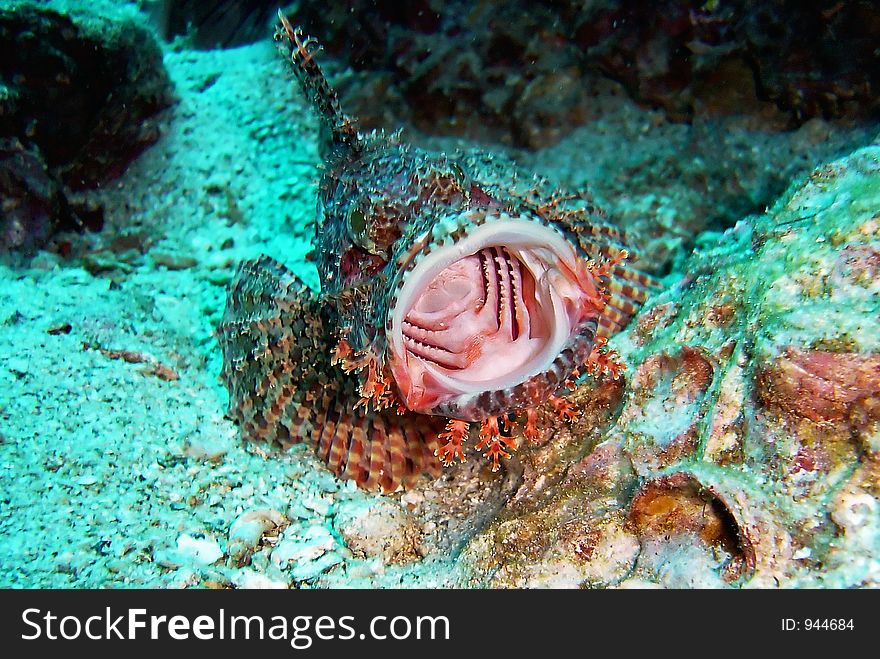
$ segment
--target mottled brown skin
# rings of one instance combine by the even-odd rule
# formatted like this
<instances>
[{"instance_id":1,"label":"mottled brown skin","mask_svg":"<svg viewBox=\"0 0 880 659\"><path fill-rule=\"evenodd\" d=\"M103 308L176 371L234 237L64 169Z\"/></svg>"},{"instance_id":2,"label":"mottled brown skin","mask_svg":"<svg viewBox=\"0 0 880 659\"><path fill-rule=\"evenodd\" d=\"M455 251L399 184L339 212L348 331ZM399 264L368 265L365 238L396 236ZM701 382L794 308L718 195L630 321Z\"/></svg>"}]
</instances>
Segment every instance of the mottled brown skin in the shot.
<instances>
[{"instance_id":1,"label":"mottled brown skin","mask_svg":"<svg viewBox=\"0 0 880 659\"><path fill-rule=\"evenodd\" d=\"M317 266L322 286L319 295L307 289L284 267L266 256L243 264L231 288L226 313L217 333L224 353L223 379L230 392L230 413L240 425L243 437L286 445L308 441L337 476L353 479L362 487L390 491L410 485L422 473L439 474L441 458L448 462L461 452L453 451L467 436L467 420L483 419L480 445L495 462L517 443L502 431L511 413L524 412L549 400L561 416L574 417L572 405L557 397L581 370L617 375L619 367L604 347L604 339L624 326L656 282L620 262L627 253L626 237L606 223L585 192L566 193L553 189L546 180L522 175L513 164L485 153L435 154L400 143L398 135L360 134L340 109L334 93L313 58L319 47L283 18L276 37L288 53L298 80L318 113L326 141L326 165L320 188L315 241ZM404 405L389 369L386 334L401 285L415 260L446 244L453 244L475 227L503 213L524 217L557 230L573 244L595 278L602 300L549 370L510 389L486 392L466 410L439 406L428 414L415 414ZM467 212L468 222L437 238L437 219ZM529 411L525 435L535 435L534 414ZM444 434L445 415L453 418Z\"/></svg>"}]
</instances>

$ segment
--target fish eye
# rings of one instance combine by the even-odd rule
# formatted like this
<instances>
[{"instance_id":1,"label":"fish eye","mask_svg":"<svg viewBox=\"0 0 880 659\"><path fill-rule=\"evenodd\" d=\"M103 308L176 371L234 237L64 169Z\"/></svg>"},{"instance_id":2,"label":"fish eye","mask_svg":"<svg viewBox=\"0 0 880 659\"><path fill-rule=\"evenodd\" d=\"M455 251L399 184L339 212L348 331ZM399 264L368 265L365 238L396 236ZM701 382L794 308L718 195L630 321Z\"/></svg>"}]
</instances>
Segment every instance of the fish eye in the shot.
<instances>
[{"instance_id":1,"label":"fish eye","mask_svg":"<svg viewBox=\"0 0 880 659\"><path fill-rule=\"evenodd\" d=\"M366 238L366 230L367 230L365 214L357 206L353 206L349 213L348 219L349 231L353 240L359 244L364 243Z\"/></svg>"},{"instance_id":2,"label":"fish eye","mask_svg":"<svg viewBox=\"0 0 880 659\"><path fill-rule=\"evenodd\" d=\"M372 254L379 254L377 246L370 234L370 224L367 219L367 215L356 205L352 205L348 213L347 229L349 237L355 245Z\"/></svg>"}]
</instances>

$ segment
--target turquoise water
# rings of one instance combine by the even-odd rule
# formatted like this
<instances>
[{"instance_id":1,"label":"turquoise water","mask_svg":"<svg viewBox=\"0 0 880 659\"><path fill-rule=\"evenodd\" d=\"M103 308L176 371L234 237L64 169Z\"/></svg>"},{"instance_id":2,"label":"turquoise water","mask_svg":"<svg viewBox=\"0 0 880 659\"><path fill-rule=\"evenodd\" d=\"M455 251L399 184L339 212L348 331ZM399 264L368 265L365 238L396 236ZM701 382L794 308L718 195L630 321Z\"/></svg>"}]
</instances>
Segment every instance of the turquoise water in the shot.
<instances>
[{"instance_id":1,"label":"turquoise water","mask_svg":"<svg viewBox=\"0 0 880 659\"><path fill-rule=\"evenodd\" d=\"M545 414L541 444L525 446L496 474L470 443L467 462L388 496L336 479L306 444L285 451L243 440L229 416L216 331L238 263L267 253L317 291L324 289L312 254L323 149L317 119L271 39L275 7L229 2L204 15L185 2L56 2L0 5L0 178L0 586L20 588L170 587L224 588L513 586L590 587L876 587L880 578L877 391L880 170L876 99L860 97L842 51L857 59L862 47L848 12L822 19L853 40L836 46L823 30L807 86L826 104L785 96L800 80L742 32L691 45L685 58L675 38L636 13L612 32L612 15L548 17L544 6L473 43L451 28L454 13L419 18L355 4L348 42L315 2L289 12L328 45L318 59L362 129L397 130L415 146L450 155L471 148L545 177L559 190L588 188L596 205L640 247L638 266L663 284L629 326L610 340L628 370L620 382L587 379L573 395L582 419L568 426ZM708 40L708 20L721 21L708 2L689 29ZM537 16L549 27L538 43L519 42ZM623 75L619 59L636 53L634 75ZM470 30L489 29L493 21L471 15ZM833 73L839 99L825 92Z\"/></svg>"}]
</instances>

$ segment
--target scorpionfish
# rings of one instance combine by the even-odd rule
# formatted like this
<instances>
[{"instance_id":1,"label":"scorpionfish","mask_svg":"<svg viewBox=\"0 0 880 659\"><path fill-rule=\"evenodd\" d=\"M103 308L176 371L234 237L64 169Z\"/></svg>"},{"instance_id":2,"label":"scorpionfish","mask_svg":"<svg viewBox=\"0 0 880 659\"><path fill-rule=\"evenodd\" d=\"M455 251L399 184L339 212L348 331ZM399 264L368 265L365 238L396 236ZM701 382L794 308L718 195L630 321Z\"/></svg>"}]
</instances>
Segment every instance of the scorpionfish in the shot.
<instances>
[{"instance_id":1,"label":"scorpionfish","mask_svg":"<svg viewBox=\"0 0 880 659\"><path fill-rule=\"evenodd\" d=\"M281 14L275 37L291 62L295 76L319 117L326 161L320 183L314 257L321 282L321 292L313 292L282 265L266 255L241 264L229 291L226 312L217 332L223 352L222 378L230 393L230 412L245 438L286 446L308 441L336 476L388 493L411 485L424 473L436 477L444 464L465 459L464 445L473 433L474 448L490 459L493 472L522 440L539 441L545 412L572 420L578 411L564 396L582 374L618 377L622 366L606 345L607 338L624 327L657 282L629 265L626 235L608 224L585 191L559 192L543 178L518 174L515 164L484 152L433 153L402 143L399 134L359 133L315 59L320 46Z\"/></svg>"}]
</instances>

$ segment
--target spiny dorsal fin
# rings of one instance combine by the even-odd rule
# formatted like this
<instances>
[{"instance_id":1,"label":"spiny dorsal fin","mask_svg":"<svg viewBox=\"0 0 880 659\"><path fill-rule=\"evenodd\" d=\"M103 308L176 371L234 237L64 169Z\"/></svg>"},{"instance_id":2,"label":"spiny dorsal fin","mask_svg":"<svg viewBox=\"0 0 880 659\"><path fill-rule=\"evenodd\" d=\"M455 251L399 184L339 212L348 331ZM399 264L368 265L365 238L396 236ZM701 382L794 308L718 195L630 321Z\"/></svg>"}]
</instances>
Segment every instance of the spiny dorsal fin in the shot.
<instances>
[{"instance_id":1,"label":"spiny dorsal fin","mask_svg":"<svg viewBox=\"0 0 880 659\"><path fill-rule=\"evenodd\" d=\"M278 14L280 22L275 34L275 40L285 44L296 77L319 116L324 131L334 152L345 151L359 152L362 148L361 139L356 129L352 118L343 113L336 92L328 82L323 72L315 60L315 56L322 48L313 36L304 37L301 27L293 27L285 15L279 10Z\"/></svg>"}]
</instances>

